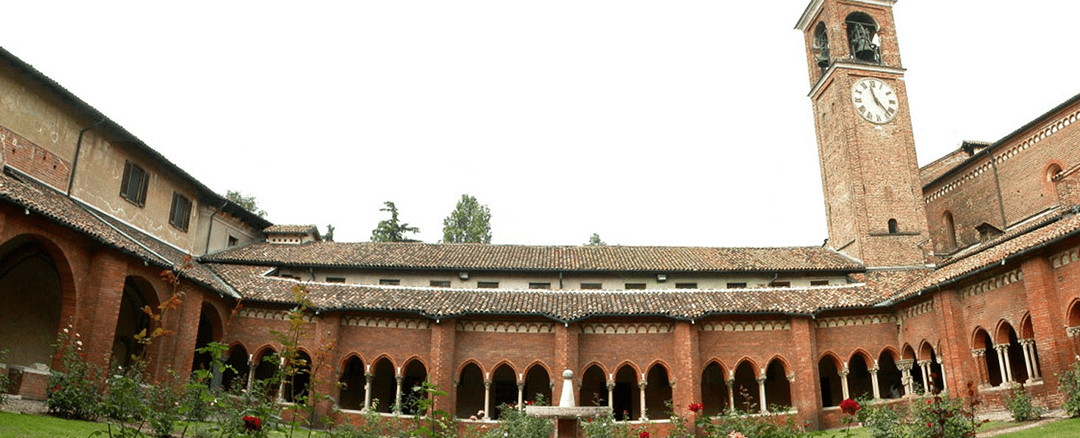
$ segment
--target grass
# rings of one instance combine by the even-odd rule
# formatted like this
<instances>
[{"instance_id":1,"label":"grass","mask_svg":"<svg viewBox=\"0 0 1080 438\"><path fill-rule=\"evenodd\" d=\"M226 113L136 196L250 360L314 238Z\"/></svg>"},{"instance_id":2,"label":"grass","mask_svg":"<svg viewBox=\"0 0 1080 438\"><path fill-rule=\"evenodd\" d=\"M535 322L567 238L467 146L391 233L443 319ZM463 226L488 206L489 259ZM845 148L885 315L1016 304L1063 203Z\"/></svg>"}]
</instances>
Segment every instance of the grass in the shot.
<instances>
[{"instance_id":1,"label":"grass","mask_svg":"<svg viewBox=\"0 0 1080 438\"><path fill-rule=\"evenodd\" d=\"M7 412L0 412L0 437L55 437L59 438L86 437L97 430L106 430L107 426L102 423L68 420L42 415L32 415Z\"/></svg>"},{"instance_id":2,"label":"grass","mask_svg":"<svg viewBox=\"0 0 1080 438\"><path fill-rule=\"evenodd\" d=\"M62 419L44 415L29 415L0 411L0 437L54 437L58 438L87 437L95 431L104 431L108 428L105 423L100 423ZM1003 438L1075 437L1080 438L1080 418L1075 418L1053 422L1048 424L997 436ZM993 421L980 428L981 432L1017 426L1018 423L1007 421ZM852 428L851 438L867 438L871 436L870 430L862 428ZM843 430L831 430L816 435L820 437L845 437ZM297 436L307 436L306 430ZM313 436L325 436L321 433L316 432ZM283 435L273 434L274 438ZM189 435L194 430L189 428Z\"/></svg>"}]
</instances>

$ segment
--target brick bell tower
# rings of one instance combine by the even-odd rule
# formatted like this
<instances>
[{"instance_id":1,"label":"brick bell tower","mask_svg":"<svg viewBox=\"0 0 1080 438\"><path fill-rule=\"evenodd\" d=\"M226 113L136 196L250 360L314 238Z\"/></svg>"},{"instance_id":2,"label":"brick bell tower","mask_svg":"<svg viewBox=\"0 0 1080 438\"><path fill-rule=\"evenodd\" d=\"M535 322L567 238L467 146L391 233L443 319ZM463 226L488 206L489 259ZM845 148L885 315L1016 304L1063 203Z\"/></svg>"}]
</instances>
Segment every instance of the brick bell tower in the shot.
<instances>
[{"instance_id":1,"label":"brick bell tower","mask_svg":"<svg viewBox=\"0 0 1080 438\"><path fill-rule=\"evenodd\" d=\"M896 0L811 0L795 27L804 33L810 82L809 96L813 105L829 236L827 246L861 260L869 267L892 267L925 265L930 244L904 79L892 10Z\"/></svg>"}]
</instances>

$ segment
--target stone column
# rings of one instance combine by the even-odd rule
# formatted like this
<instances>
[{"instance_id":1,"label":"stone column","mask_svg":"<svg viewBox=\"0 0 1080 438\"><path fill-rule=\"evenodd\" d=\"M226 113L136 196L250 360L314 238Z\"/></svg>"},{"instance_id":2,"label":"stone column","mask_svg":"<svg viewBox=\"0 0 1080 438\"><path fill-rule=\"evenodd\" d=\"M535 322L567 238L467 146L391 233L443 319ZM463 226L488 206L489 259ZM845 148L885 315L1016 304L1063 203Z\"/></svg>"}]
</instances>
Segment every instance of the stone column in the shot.
<instances>
[{"instance_id":1,"label":"stone column","mask_svg":"<svg viewBox=\"0 0 1080 438\"><path fill-rule=\"evenodd\" d=\"M842 389L842 398L846 399L850 398L849 386L847 378L850 372L845 364L845 368L838 373L841 379Z\"/></svg>"},{"instance_id":2,"label":"stone column","mask_svg":"<svg viewBox=\"0 0 1080 438\"><path fill-rule=\"evenodd\" d=\"M760 412L763 413L768 413L768 403L767 405L765 386L766 376L762 376L757 379L759 386Z\"/></svg>"},{"instance_id":3,"label":"stone column","mask_svg":"<svg viewBox=\"0 0 1080 438\"><path fill-rule=\"evenodd\" d=\"M523 380L519 380L517 385L518 389L518 406L520 409L524 409L524 390L525 384Z\"/></svg>"},{"instance_id":4,"label":"stone column","mask_svg":"<svg viewBox=\"0 0 1080 438\"><path fill-rule=\"evenodd\" d=\"M402 394L402 387L404 378L399 367L398 374L395 378L395 398L393 412L396 415L400 415L402 412L401 400Z\"/></svg>"},{"instance_id":5,"label":"stone column","mask_svg":"<svg viewBox=\"0 0 1080 438\"><path fill-rule=\"evenodd\" d=\"M606 385L608 392L608 407L613 409L613 392L615 385L614 381L613 380L609 380Z\"/></svg>"},{"instance_id":6,"label":"stone column","mask_svg":"<svg viewBox=\"0 0 1080 438\"><path fill-rule=\"evenodd\" d=\"M735 412L734 398L733 389L734 383L734 379L732 378L725 381L727 387L729 407L729 411Z\"/></svg>"},{"instance_id":7,"label":"stone column","mask_svg":"<svg viewBox=\"0 0 1080 438\"><path fill-rule=\"evenodd\" d=\"M490 395L492 382L489 378L484 381L485 394L484 392L484 418L490 418L491 414L490 399Z\"/></svg>"},{"instance_id":8,"label":"stone column","mask_svg":"<svg viewBox=\"0 0 1080 438\"><path fill-rule=\"evenodd\" d=\"M873 398L876 400L881 398L879 384L878 376L879 368L875 360L875 366L869 370L871 376L872 384Z\"/></svg>"},{"instance_id":9,"label":"stone column","mask_svg":"<svg viewBox=\"0 0 1080 438\"><path fill-rule=\"evenodd\" d=\"M1007 344L998 344L994 346L998 353L999 361L1003 377L1003 382L1012 382L1013 380L1011 366L1007 352L1009 345Z\"/></svg>"},{"instance_id":10,"label":"stone column","mask_svg":"<svg viewBox=\"0 0 1080 438\"><path fill-rule=\"evenodd\" d=\"M972 349L971 351L979 372L980 381L989 384L988 370L985 369L985 349Z\"/></svg>"},{"instance_id":11,"label":"stone column","mask_svg":"<svg viewBox=\"0 0 1080 438\"><path fill-rule=\"evenodd\" d=\"M948 381L946 377L946 373L945 368L942 357L938 356L936 359L940 369L941 369L941 375L943 387L940 390L948 392Z\"/></svg>"},{"instance_id":12,"label":"stone column","mask_svg":"<svg viewBox=\"0 0 1080 438\"><path fill-rule=\"evenodd\" d=\"M246 388L249 393L252 389L252 388L256 366L255 366L253 358L253 354L249 354L248 362L249 370L247 377L246 384Z\"/></svg>"},{"instance_id":13,"label":"stone column","mask_svg":"<svg viewBox=\"0 0 1080 438\"><path fill-rule=\"evenodd\" d=\"M904 396L910 396L914 394L913 383L913 379L911 374L911 370L914 363L914 359L903 359L896 362L898 368L902 374L901 380L904 388Z\"/></svg>"},{"instance_id":14,"label":"stone column","mask_svg":"<svg viewBox=\"0 0 1080 438\"><path fill-rule=\"evenodd\" d=\"M924 391L923 395L928 395L932 394L931 387L934 383L930 375L931 374L930 365L931 361L927 359L918 361L917 363L922 373L923 387Z\"/></svg>"},{"instance_id":15,"label":"stone column","mask_svg":"<svg viewBox=\"0 0 1080 438\"><path fill-rule=\"evenodd\" d=\"M366 412L370 409L371 403L372 385L373 379L373 375L370 371L370 365L367 365L367 369L365 373L365 392L364 403L362 411Z\"/></svg>"},{"instance_id":16,"label":"stone column","mask_svg":"<svg viewBox=\"0 0 1080 438\"><path fill-rule=\"evenodd\" d=\"M640 393L640 421L648 421L647 413L646 394L647 381L645 380L643 374L642 379L639 383Z\"/></svg>"}]
</instances>

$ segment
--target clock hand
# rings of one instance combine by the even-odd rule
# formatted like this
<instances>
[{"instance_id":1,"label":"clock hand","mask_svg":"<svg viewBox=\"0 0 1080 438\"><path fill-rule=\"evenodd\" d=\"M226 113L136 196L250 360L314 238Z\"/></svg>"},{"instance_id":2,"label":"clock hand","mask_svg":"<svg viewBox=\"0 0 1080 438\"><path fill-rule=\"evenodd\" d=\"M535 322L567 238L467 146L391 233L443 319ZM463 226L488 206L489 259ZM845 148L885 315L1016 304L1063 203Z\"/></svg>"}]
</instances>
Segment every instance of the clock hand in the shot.
<instances>
[{"instance_id":1,"label":"clock hand","mask_svg":"<svg viewBox=\"0 0 1080 438\"><path fill-rule=\"evenodd\" d=\"M886 110L885 106L881 103L877 97L873 87L870 87L872 97L874 102L880 107L884 110Z\"/></svg>"}]
</instances>

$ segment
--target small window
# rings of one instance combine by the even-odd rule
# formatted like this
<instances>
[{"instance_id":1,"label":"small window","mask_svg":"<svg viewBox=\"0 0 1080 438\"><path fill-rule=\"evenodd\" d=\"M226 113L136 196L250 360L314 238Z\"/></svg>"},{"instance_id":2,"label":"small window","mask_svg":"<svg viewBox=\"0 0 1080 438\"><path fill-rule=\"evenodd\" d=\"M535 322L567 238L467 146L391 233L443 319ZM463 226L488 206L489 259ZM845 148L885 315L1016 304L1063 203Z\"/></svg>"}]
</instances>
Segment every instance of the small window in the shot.
<instances>
[{"instance_id":1,"label":"small window","mask_svg":"<svg viewBox=\"0 0 1080 438\"><path fill-rule=\"evenodd\" d=\"M529 289L551 289L551 283L549 282L530 282L529 285Z\"/></svg>"},{"instance_id":2,"label":"small window","mask_svg":"<svg viewBox=\"0 0 1080 438\"><path fill-rule=\"evenodd\" d=\"M480 288L497 288L499 287L499 283L495 281L478 281L477 283L477 287Z\"/></svg>"},{"instance_id":3,"label":"small window","mask_svg":"<svg viewBox=\"0 0 1080 438\"><path fill-rule=\"evenodd\" d=\"M726 284L726 287L730 289L738 289L745 288L747 287L747 283L743 282L730 282Z\"/></svg>"},{"instance_id":4,"label":"small window","mask_svg":"<svg viewBox=\"0 0 1080 438\"><path fill-rule=\"evenodd\" d=\"M790 287L791 285L790 281L775 281L770 284L770 287L778 287L776 288Z\"/></svg>"},{"instance_id":5,"label":"small window","mask_svg":"<svg viewBox=\"0 0 1080 438\"><path fill-rule=\"evenodd\" d=\"M145 170L129 161L126 161L122 180L122 185L120 191L120 196L129 201L141 207L145 205L145 201L149 180L149 175Z\"/></svg>"},{"instance_id":6,"label":"small window","mask_svg":"<svg viewBox=\"0 0 1080 438\"><path fill-rule=\"evenodd\" d=\"M236 246L238 243L238 238L235 237L230 235L229 237L228 235L228 241L227 246L230 247Z\"/></svg>"},{"instance_id":7,"label":"small window","mask_svg":"<svg viewBox=\"0 0 1080 438\"><path fill-rule=\"evenodd\" d=\"M602 288L602 283L581 283L580 288L583 290L601 290Z\"/></svg>"},{"instance_id":8,"label":"small window","mask_svg":"<svg viewBox=\"0 0 1080 438\"><path fill-rule=\"evenodd\" d=\"M380 285L400 285L400 280L398 279L380 279L379 282Z\"/></svg>"},{"instance_id":9,"label":"small window","mask_svg":"<svg viewBox=\"0 0 1080 438\"><path fill-rule=\"evenodd\" d=\"M829 285L829 280L811 280L810 283L811 286L825 286Z\"/></svg>"},{"instance_id":10,"label":"small window","mask_svg":"<svg viewBox=\"0 0 1080 438\"><path fill-rule=\"evenodd\" d=\"M625 289L628 290L642 290L646 289L646 284L644 283L626 283L625 285Z\"/></svg>"},{"instance_id":11,"label":"small window","mask_svg":"<svg viewBox=\"0 0 1080 438\"><path fill-rule=\"evenodd\" d=\"M450 287L451 283L449 280L431 280L429 283L430 287Z\"/></svg>"},{"instance_id":12,"label":"small window","mask_svg":"<svg viewBox=\"0 0 1080 438\"><path fill-rule=\"evenodd\" d=\"M895 234L899 232L898 228L898 224L896 220L891 218L888 222L888 230L889 234Z\"/></svg>"},{"instance_id":13,"label":"small window","mask_svg":"<svg viewBox=\"0 0 1080 438\"><path fill-rule=\"evenodd\" d=\"M677 289L697 289L697 283L676 283L676 285L675 285Z\"/></svg>"},{"instance_id":14,"label":"small window","mask_svg":"<svg viewBox=\"0 0 1080 438\"><path fill-rule=\"evenodd\" d=\"M177 228L186 232L188 228L191 210L191 201L182 195L174 192L171 207L169 223Z\"/></svg>"},{"instance_id":15,"label":"small window","mask_svg":"<svg viewBox=\"0 0 1080 438\"><path fill-rule=\"evenodd\" d=\"M327 277L326 280L327 283L345 283L346 279L343 277Z\"/></svg>"}]
</instances>

